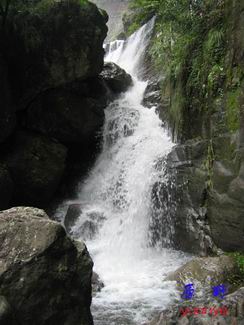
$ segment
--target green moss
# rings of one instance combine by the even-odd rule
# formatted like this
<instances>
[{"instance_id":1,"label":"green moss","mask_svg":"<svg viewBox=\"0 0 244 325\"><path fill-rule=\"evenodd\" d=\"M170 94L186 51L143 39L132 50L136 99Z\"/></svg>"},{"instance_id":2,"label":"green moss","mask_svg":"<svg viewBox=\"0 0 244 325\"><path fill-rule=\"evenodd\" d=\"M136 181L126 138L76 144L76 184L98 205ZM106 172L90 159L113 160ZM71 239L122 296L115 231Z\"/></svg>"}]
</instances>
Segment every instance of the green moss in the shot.
<instances>
[{"instance_id":1,"label":"green moss","mask_svg":"<svg viewBox=\"0 0 244 325\"><path fill-rule=\"evenodd\" d=\"M229 131L234 132L239 129L240 123L240 109L239 102L240 88L235 89L237 90L227 92L226 107L226 115L227 123L229 130Z\"/></svg>"}]
</instances>

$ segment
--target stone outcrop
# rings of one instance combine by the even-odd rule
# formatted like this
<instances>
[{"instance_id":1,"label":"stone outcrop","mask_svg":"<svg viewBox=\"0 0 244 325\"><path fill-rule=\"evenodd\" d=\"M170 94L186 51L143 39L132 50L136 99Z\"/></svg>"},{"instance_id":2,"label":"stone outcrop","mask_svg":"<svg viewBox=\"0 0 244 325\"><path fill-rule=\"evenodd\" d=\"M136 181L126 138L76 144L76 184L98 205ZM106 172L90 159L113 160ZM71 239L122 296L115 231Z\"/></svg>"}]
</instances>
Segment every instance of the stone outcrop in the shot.
<instances>
[{"instance_id":1,"label":"stone outcrop","mask_svg":"<svg viewBox=\"0 0 244 325\"><path fill-rule=\"evenodd\" d=\"M229 283L229 279L231 278L234 273L238 273L237 267L233 257L224 255L217 257L211 257L195 258L188 262L184 265L166 277L164 281L176 281L180 284L193 283L198 282L202 286L206 287L207 285L211 290L211 286L218 285L224 283L228 284L228 289L230 293L231 288Z\"/></svg>"},{"instance_id":2,"label":"stone outcrop","mask_svg":"<svg viewBox=\"0 0 244 325\"><path fill-rule=\"evenodd\" d=\"M50 324L92 325L93 323L90 311L91 293L92 261L84 244L80 242L74 242L67 236L63 227L58 223L49 219L43 210L21 207L0 212L0 295L5 297L7 301L0 299L0 317L7 317L9 306L13 309L16 318L19 325L46 325Z\"/></svg>"},{"instance_id":3,"label":"stone outcrop","mask_svg":"<svg viewBox=\"0 0 244 325\"><path fill-rule=\"evenodd\" d=\"M106 21L107 17L101 14L95 5L89 2L80 2L75 0L67 1L50 1L50 4L43 5L41 0L32 2L16 14L15 10L10 10L8 22L5 28L7 36L5 40L3 49L9 69L9 76L12 81L12 88L15 95L14 98L17 104L18 109L25 108L34 97L44 90L66 84L77 79L86 79L97 75L102 71L104 53L103 46L103 42L107 32Z\"/></svg>"},{"instance_id":4,"label":"stone outcrop","mask_svg":"<svg viewBox=\"0 0 244 325\"><path fill-rule=\"evenodd\" d=\"M0 176L1 180L0 191L0 209L15 205L33 205L44 208L60 187L58 195L62 196L73 191L77 179L83 177L93 162L99 149L100 137L100 131L104 121L104 110L109 102L130 85L131 77L118 67L112 69L110 78L106 67L102 73L104 55L103 42L107 33L107 14L88 1L67 0L61 1L48 1L36 0L23 4L23 2L11 2L5 23L0 25L0 79L1 83L0 142L1 146L0 165Z\"/></svg>"},{"instance_id":5,"label":"stone outcrop","mask_svg":"<svg viewBox=\"0 0 244 325\"><path fill-rule=\"evenodd\" d=\"M114 63L109 62L104 64L104 68L101 74L102 77L105 81L110 89L115 93L119 93L124 92L132 85L132 79L130 75L126 73L126 71L122 69L117 65Z\"/></svg>"}]
</instances>

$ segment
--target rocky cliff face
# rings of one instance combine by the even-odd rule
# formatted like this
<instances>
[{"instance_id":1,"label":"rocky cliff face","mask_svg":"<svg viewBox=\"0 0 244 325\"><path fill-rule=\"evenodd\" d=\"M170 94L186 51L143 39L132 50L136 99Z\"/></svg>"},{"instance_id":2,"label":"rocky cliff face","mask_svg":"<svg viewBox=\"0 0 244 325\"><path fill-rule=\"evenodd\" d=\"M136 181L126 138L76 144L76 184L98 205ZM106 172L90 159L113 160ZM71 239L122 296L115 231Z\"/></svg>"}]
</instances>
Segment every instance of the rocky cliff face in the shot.
<instances>
[{"instance_id":1,"label":"rocky cliff face","mask_svg":"<svg viewBox=\"0 0 244 325\"><path fill-rule=\"evenodd\" d=\"M222 68L214 66L207 71L209 82L214 83L207 99L202 98L198 108L199 94L197 88L191 87L191 94L187 88L187 79L191 77L186 70L177 81L173 90L175 94L171 101L172 105L168 112L170 117L172 109L176 106L177 96L182 96L184 105L177 104L181 121L172 119L175 131L179 140L186 143L175 149L177 154L172 161L177 164L175 177L176 187L183 186L182 192L190 199L181 199L181 203L176 208L178 216L176 222L178 230L178 239L186 229L188 239L183 238L183 243L196 236L191 230L191 225L201 233L205 241L202 245L207 250L212 248L208 239L211 237L216 245L224 250L242 250L244 246L244 221L243 217L244 205L243 187L244 183L243 172L243 114L244 50L243 37L244 5L235 1L226 1L223 11L226 34L226 44L221 55L221 61ZM190 96L188 100L184 100L184 92ZM182 219L182 208L187 210ZM203 242L199 236L195 242ZM193 242L188 249L196 247ZM184 224L185 217L190 221ZM191 70L191 62L195 62L190 60L189 66ZM215 69L221 69L217 74ZM180 246L182 240L177 240Z\"/></svg>"},{"instance_id":2,"label":"rocky cliff face","mask_svg":"<svg viewBox=\"0 0 244 325\"><path fill-rule=\"evenodd\" d=\"M178 248L197 253L207 254L216 250L216 246L226 251L242 250L244 246L244 223L243 214L244 208L243 143L244 81L244 45L243 40L244 4L234 0L230 0L222 2L207 14L203 11L204 23L209 22L201 42L195 40L185 51L184 61L178 62L179 67L176 74L168 78L150 95L150 85L144 99L151 101L154 96L158 96L157 90L161 89L161 102L158 109L163 120L169 128L174 139L180 144L176 146L168 158L168 174L171 175L165 190L165 184L156 184L153 193L156 205L164 205L167 217L161 225L162 229L167 229L168 217L173 225L174 231L171 237L172 243Z\"/></svg>"},{"instance_id":3,"label":"rocky cliff face","mask_svg":"<svg viewBox=\"0 0 244 325\"><path fill-rule=\"evenodd\" d=\"M108 18L105 12L98 10L95 4L85 1L70 0L58 1L47 1L39 0L31 2L11 2L6 20L0 15L1 28L0 33L0 72L1 84L0 91L1 101L0 124L0 185L0 208L7 208L14 205L31 205L41 207L47 206L63 179L77 178L84 174L96 155L99 140L99 132L104 120L104 109L108 103L116 94L109 86L109 82L115 77L104 79L100 74L103 68L103 59L104 55L103 42L107 33L106 23ZM120 88L116 93L125 89Z\"/></svg>"}]
</instances>

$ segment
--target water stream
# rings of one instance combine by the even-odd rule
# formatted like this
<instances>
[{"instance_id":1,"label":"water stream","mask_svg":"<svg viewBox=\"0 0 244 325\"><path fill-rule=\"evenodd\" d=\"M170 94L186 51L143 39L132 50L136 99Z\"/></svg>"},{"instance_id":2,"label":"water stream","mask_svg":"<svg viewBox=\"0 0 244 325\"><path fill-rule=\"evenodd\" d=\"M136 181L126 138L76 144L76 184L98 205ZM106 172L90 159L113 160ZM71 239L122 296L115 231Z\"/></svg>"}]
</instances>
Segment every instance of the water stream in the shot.
<instances>
[{"instance_id":1,"label":"water stream","mask_svg":"<svg viewBox=\"0 0 244 325\"><path fill-rule=\"evenodd\" d=\"M152 197L152 187L160 177L162 182L162 171L156 168L157 162L164 160L173 145L154 108L149 109L141 104L147 82L139 79L140 71L143 67L143 55L147 47L154 23L153 19L131 36L127 42L120 41L111 43L105 60L115 62L132 75L134 84L130 89L106 108L103 132L103 147L95 165L85 182L81 184L77 201L82 204L82 212L73 229L74 237L84 239L94 262L94 268L106 286L93 298L92 309L95 325L117 325L142 324L149 319L154 313L163 309L171 302L178 297L174 282L163 281L165 276L185 262L189 258L182 253L169 249L150 246L150 220L153 208Z\"/></svg>"}]
</instances>

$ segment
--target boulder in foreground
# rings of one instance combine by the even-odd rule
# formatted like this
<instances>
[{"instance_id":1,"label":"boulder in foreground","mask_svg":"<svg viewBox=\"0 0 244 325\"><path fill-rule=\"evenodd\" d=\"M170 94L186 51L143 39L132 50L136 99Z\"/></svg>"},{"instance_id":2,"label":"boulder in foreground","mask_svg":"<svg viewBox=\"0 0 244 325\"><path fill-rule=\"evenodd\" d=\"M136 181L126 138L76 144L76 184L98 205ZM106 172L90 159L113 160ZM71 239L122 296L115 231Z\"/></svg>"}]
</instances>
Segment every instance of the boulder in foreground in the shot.
<instances>
[{"instance_id":1,"label":"boulder in foreground","mask_svg":"<svg viewBox=\"0 0 244 325\"><path fill-rule=\"evenodd\" d=\"M66 324L73 325L89 325L93 324L90 308L91 300L91 280L93 264L85 245L71 240L67 235L63 227L58 223L49 219L43 210L26 207L18 207L0 212L0 295L5 297L15 313L19 325L52 325L57 324L62 325Z\"/></svg>"}]
</instances>

